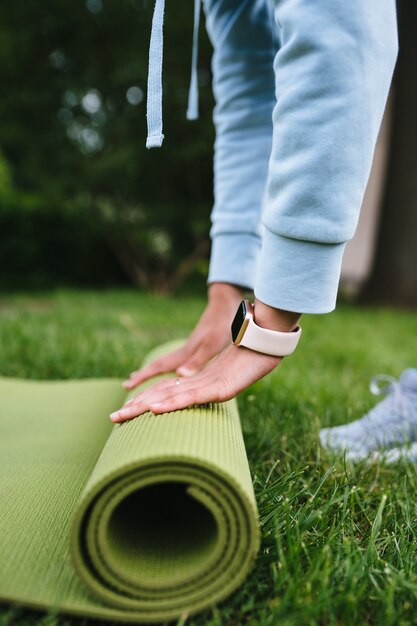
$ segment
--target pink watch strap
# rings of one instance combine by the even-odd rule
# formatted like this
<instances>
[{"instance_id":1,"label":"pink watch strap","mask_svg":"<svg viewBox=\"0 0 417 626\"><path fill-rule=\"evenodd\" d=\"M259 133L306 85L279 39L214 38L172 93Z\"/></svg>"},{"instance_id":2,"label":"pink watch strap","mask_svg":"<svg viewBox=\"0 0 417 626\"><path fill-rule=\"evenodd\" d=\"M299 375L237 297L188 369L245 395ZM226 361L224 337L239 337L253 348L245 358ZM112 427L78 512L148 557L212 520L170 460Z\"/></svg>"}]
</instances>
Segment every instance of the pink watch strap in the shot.
<instances>
[{"instance_id":1,"label":"pink watch strap","mask_svg":"<svg viewBox=\"0 0 417 626\"><path fill-rule=\"evenodd\" d=\"M293 332L287 332L275 331L263 328L257 325L252 318L251 318L242 339L239 344L240 345L262 353L277 356L287 356L293 353L296 348L302 332L301 327L298 326Z\"/></svg>"}]
</instances>

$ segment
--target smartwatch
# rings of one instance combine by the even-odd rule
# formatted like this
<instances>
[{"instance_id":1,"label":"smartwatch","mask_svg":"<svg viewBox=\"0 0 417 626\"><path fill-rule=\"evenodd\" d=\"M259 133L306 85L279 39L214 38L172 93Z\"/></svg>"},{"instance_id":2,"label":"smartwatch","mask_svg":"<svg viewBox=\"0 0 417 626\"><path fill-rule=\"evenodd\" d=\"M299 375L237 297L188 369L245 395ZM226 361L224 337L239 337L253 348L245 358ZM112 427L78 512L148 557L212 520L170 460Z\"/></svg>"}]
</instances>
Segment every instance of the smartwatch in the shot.
<instances>
[{"instance_id":1,"label":"smartwatch","mask_svg":"<svg viewBox=\"0 0 417 626\"><path fill-rule=\"evenodd\" d=\"M232 340L233 344L237 346L243 346L255 351L270 355L283 357L292 354L297 346L302 331L300 325L294 330L289 332L277 331L263 328L257 325L253 318L253 314L254 306L247 300L243 300L239 306L231 326Z\"/></svg>"}]
</instances>

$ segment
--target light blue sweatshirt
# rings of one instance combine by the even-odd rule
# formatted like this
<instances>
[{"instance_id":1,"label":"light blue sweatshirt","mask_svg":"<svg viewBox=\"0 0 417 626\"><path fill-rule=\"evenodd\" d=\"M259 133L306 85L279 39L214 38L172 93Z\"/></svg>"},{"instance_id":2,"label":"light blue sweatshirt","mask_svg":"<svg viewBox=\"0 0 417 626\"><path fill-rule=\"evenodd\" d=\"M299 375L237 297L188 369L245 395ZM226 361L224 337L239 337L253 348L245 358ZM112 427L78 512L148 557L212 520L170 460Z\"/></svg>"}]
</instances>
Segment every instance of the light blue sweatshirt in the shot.
<instances>
[{"instance_id":1,"label":"light blue sweatshirt","mask_svg":"<svg viewBox=\"0 0 417 626\"><path fill-rule=\"evenodd\" d=\"M334 310L345 242L354 234L398 52L395 0L204 0L207 28L214 50L212 63L215 106L214 207L212 213L212 249L208 282L226 282L253 288L258 299L274 307L304 313L324 313Z\"/></svg>"}]
</instances>

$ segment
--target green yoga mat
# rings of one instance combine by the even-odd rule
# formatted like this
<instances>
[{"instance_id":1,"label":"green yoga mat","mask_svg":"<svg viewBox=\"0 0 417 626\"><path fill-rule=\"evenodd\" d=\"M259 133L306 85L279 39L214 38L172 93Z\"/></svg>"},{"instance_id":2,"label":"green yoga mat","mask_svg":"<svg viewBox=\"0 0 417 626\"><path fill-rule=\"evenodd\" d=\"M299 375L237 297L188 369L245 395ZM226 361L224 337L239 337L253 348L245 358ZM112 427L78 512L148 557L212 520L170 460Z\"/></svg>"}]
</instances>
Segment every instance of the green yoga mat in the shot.
<instances>
[{"instance_id":1,"label":"green yoga mat","mask_svg":"<svg viewBox=\"0 0 417 626\"><path fill-rule=\"evenodd\" d=\"M0 601L68 613L126 622L162 621L197 612L225 598L242 583L250 570L258 549L259 537L257 511L240 424L236 401L191 408L158 416L149 413L121 425L113 425L107 416L127 398L117 379L66 381L26 381L2 378L0 382ZM159 348L159 354L173 347L166 345ZM147 360L157 356L154 351Z\"/></svg>"}]
</instances>

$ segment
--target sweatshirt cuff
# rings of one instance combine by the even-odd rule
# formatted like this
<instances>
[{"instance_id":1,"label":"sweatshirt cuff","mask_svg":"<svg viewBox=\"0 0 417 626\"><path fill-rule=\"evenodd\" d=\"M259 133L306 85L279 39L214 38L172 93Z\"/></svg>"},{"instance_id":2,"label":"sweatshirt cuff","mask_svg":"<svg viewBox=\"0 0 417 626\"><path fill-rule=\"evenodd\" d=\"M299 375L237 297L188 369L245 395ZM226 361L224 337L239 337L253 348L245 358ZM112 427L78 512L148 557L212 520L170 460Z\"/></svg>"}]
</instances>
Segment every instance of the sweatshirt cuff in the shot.
<instances>
[{"instance_id":1,"label":"sweatshirt cuff","mask_svg":"<svg viewBox=\"0 0 417 626\"><path fill-rule=\"evenodd\" d=\"M246 233L228 233L213 236L212 244L208 283L219 282L229 283L253 290L255 284L256 268L258 261L261 244L261 240L258 236Z\"/></svg>"},{"instance_id":2,"label":"sweatshirt cuff","mask_svg":"<svg viewBox=\"0 0 417 626\"><path fill-rule=\"evenodd\" d=\"M346 243L327 244L287 238L272 232L265 228L255 284L255 296L264 303L276 308L299 313L327 313L335 309L343 254Z\"/></svg>"}]
</instances>

